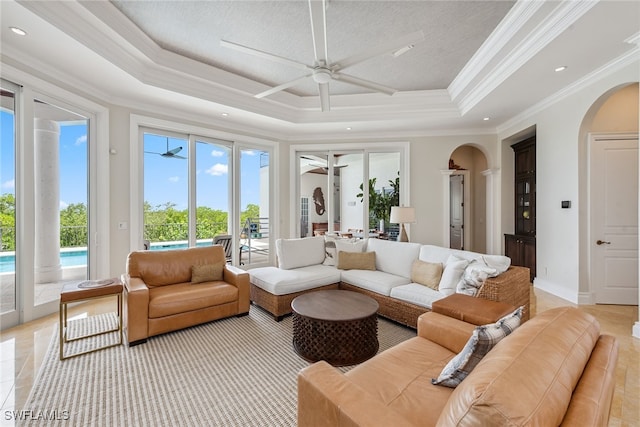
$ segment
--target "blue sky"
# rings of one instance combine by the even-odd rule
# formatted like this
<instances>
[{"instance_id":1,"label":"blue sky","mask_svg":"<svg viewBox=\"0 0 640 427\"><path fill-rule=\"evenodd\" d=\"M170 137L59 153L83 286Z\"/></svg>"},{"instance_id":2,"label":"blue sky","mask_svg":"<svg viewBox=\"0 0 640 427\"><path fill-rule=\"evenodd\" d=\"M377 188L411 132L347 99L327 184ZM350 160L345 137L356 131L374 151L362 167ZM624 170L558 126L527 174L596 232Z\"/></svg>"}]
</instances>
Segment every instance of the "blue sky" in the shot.
<instances>
[{"instance_id":1,"label":"blue sky","mask_svg":"<svg viewBox=\"0 0 640 427\"><path fill-rule=\"evenodd\" d=\"M61 209L72 203L87 203L87 134L85 125L61 125L60 142L60 201ZM188 193L187 160L163 157L157 154L144 154L145 171L145 199L153 206L174 203L177 209L186 209ZM229 150L221 145L198 143L196 150L196 173L197 205L228 211ZM0 152L0 190L2 194L8 193L15 194L15 175L12 116L5 112L0 112L0 133L2 140L2 146ZM241 158L241 178L242 210L248 203L259 204L259 175L260 157L259 152L243 151ZM167 151L167 138L147 134L145 141L145 151L160 153ZM169 137L169 149L184 147L178 154L187 157L187 141Z\"/></svg>"}]
</instances>

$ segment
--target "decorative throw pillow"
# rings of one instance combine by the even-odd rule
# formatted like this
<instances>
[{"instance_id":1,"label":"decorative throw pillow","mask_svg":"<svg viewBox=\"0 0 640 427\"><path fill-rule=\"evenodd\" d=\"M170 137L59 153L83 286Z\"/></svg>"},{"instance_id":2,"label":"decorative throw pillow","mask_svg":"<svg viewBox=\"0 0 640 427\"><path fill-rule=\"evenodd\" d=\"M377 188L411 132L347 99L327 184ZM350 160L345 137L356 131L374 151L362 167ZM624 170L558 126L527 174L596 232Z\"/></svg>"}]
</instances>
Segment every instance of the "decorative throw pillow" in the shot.
<instances>
[{"instance_id":1,"label":"decorative throw pillow","mask_svg":"<svg viewBox=\"0 0 640 427\"><path fill-rule=\"evenodd\" d=\"M443 267L442 263L433 263L424 261L417 259L412 264L411 278L412 282L424 285L437 291L443 271Z\"/></svg>"},{"instance_id":2,"label":"decorative throw pillow","mask_svg":"<svg viewBox=\"0 0 640 427\"><path fill-rule=\"evenodd\" d=\"M333 236L327 235L325 233L325 259L322 265L333 266L337 265L337 253L336 242L337 238Z\"/></svg>"},{"instance_id":3,"label":"decorative throw pillow","mask_svg":"<svg viewBox=\"0 0 640 427\"><path fill-rule=\"evenodd\" d=\"M194 284L206 282L213 281L223 280L223 270L226 262L221 261L216 263L210 264L196 265L192 266L191 283Z\"/></svg>"},{"instance_id":4,"label":"decorative throw pillow","mask_svg":"<svg viewBox=\"0 0 640 427\"><path fill-rule=\"evenodd\" d=\"M375 259L376 252L351 252L339 251L338 262L337 268L344 270L358 269L359 270L376 270Z\"/></svg>"},{"instance_id":5,"label":"decorative throw pillow","mask_svg":"<svg viewBox=\"0 0 640 427\"><path fill-rule=\"evenodd\" d=\"M466 267L462 276L456 287L456 292L472 296L475 296L488 278L498 276L498 270L487 265L483 259L479 258L471 261Z\"/></svg>"},{"instance_id":6,"label":"decorative throw pillow","mask_svg":"<svg viewBox=\"0 0 640 427\"><path fill-rule=\"evenodd\" d=\"M445 386L454 388L462 382L471 372L480 361L497 343L516 329L520 324L523 308L524 307L520 307L512 313L504 317L494 324L485 325L476 327L472 335L461 352L448 362L437 379L431 379L432 384Z\"/></svg>"},{"instance_id":7,"label":"decorative throw pillow","mask_svg":"<svg viewBox=\"0 0 640 427\"><path fill-rule=\"evenodd\" d=\"M469 261L464 259L459 258L451 254L446 261L440 282L439 281L438 291L447 296L455 293L457 285L464 272L464 270L469 263Z\"/></svg>"}]
</instances>

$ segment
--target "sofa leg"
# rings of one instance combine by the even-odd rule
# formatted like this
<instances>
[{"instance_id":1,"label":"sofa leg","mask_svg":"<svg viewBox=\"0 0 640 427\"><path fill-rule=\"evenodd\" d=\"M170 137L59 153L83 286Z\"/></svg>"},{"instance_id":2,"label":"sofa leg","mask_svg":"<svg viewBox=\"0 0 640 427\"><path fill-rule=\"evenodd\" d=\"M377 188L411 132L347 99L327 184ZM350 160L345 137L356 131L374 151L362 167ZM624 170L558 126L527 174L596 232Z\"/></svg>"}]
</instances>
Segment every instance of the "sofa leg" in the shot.
<instances>
[{"instance_id":1,"label":"sofa leg","mask_svg":"<svg viewBox=\"0 0 640 427\"><path fill-rule=\"evenodd\" d=\"M250 313L248 312L243 312L245 313L240 313L235 316L237 317L243 317L248 315Z\"/></svg>"},{"instance_id":2,"label":"sofa leg","mask_svg":"<svg viewBox=\"0 0 640 427\"><path fill-rule=\"evenodd\" d=\"M133 341L128 343L129 347L133 347L138 345L143 344L147 342L147 339L142 339L140 340Z\"/></svg>"}]
</instances>

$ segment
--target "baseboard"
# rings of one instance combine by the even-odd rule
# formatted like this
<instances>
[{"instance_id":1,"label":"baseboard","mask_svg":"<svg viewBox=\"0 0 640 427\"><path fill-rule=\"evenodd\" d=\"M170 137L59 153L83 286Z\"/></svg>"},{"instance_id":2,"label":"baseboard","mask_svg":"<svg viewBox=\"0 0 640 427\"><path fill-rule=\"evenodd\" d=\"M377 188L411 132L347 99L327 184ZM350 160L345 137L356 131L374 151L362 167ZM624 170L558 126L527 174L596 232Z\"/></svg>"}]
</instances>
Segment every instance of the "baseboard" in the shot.
<instances>
[{"instance_id":1,"label":"baseboard","mask_svg":"<svg viewBox=\"0 0 640 427\"><path fill-rule=\"evenodd\" d=\"M578 304L581 305L594 305L595 303L595 295L591 292L579 292L578 295Z\"/></svg>"},{"instance_id":2,"label":"baseboard","mask_svg":"<svg viewBox=\"0 0 640 427\"><path fill-rule=\"evenodd\" d=\"M640 338L640 321L637 321L633 326L632 332L632 336L636 338Z\"/></svg>"},{"instance_id":3,"label":"baseboard","mask_svg":"<svg viewBox=\"0 0 640 427\"><path fill-rule=\"evenodd\" d=\"M533 284L534 288L542 290L560 298L564 299L573 304L578 304L578 295L565 287L559 286L551 282L536 277Z\"/></svg>"}]
</instances>

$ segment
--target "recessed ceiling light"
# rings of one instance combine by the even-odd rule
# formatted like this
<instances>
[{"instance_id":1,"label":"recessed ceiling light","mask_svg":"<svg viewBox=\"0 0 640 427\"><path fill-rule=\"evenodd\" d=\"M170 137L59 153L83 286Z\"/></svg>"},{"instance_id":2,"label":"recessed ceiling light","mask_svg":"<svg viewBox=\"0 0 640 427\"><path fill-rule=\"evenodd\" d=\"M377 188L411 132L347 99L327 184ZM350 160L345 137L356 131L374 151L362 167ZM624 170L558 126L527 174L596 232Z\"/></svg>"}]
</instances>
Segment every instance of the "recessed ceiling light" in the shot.
<instances>
[{"instance_id":1,"label":"recessed ceiling light","mask_svg":"<svg viewBox=\"0 0 640 427\"><path fill-rule=\"evenodd\" d=\"M346 130L349 131L353 129L351 127L347 127Z\"/></svg>"},{"instance_id":2,"label":"recessed ceiling light","mask_svg":"<svg viewBox=\"0 0 640 427\"><path fill-rule=\"evenodd\" d=\"M487 121L490 120L490 117L485 117L484 116L483 121Z\"/></svg>"},{"instance_id":3,"label":"recessed ceiling light","mask_svg":"<svg viewBox=\"0 0 640 427\"><path fill-rule=\"evenodd\" d=\"M22 30L21 28L15 27L11 26L13 27L10 27L11 31L16 34L21 36L25 36L27 35L26 31Z\"/></svg>"},{"instance_id":4,"label":"recessed ceiling light","mask_svg":"<svg viewBox=\"0 0 640 427\"><path fill-rule=\"evenodd\" d=\"M555 67L555 72L561 72L567 69L567 66L560 66L556 68Z\"/></svg>"},{"instance_id":5,"label":"recessed ceiling light","mask_svg":"<svg viewBox=\"0 0 640 427\"><path fill-rule=\"evenodd\" d=\"M223 117L228 117L229 115L229 114L225 112L221 114Z\"/></svg>"}]
</instances>

